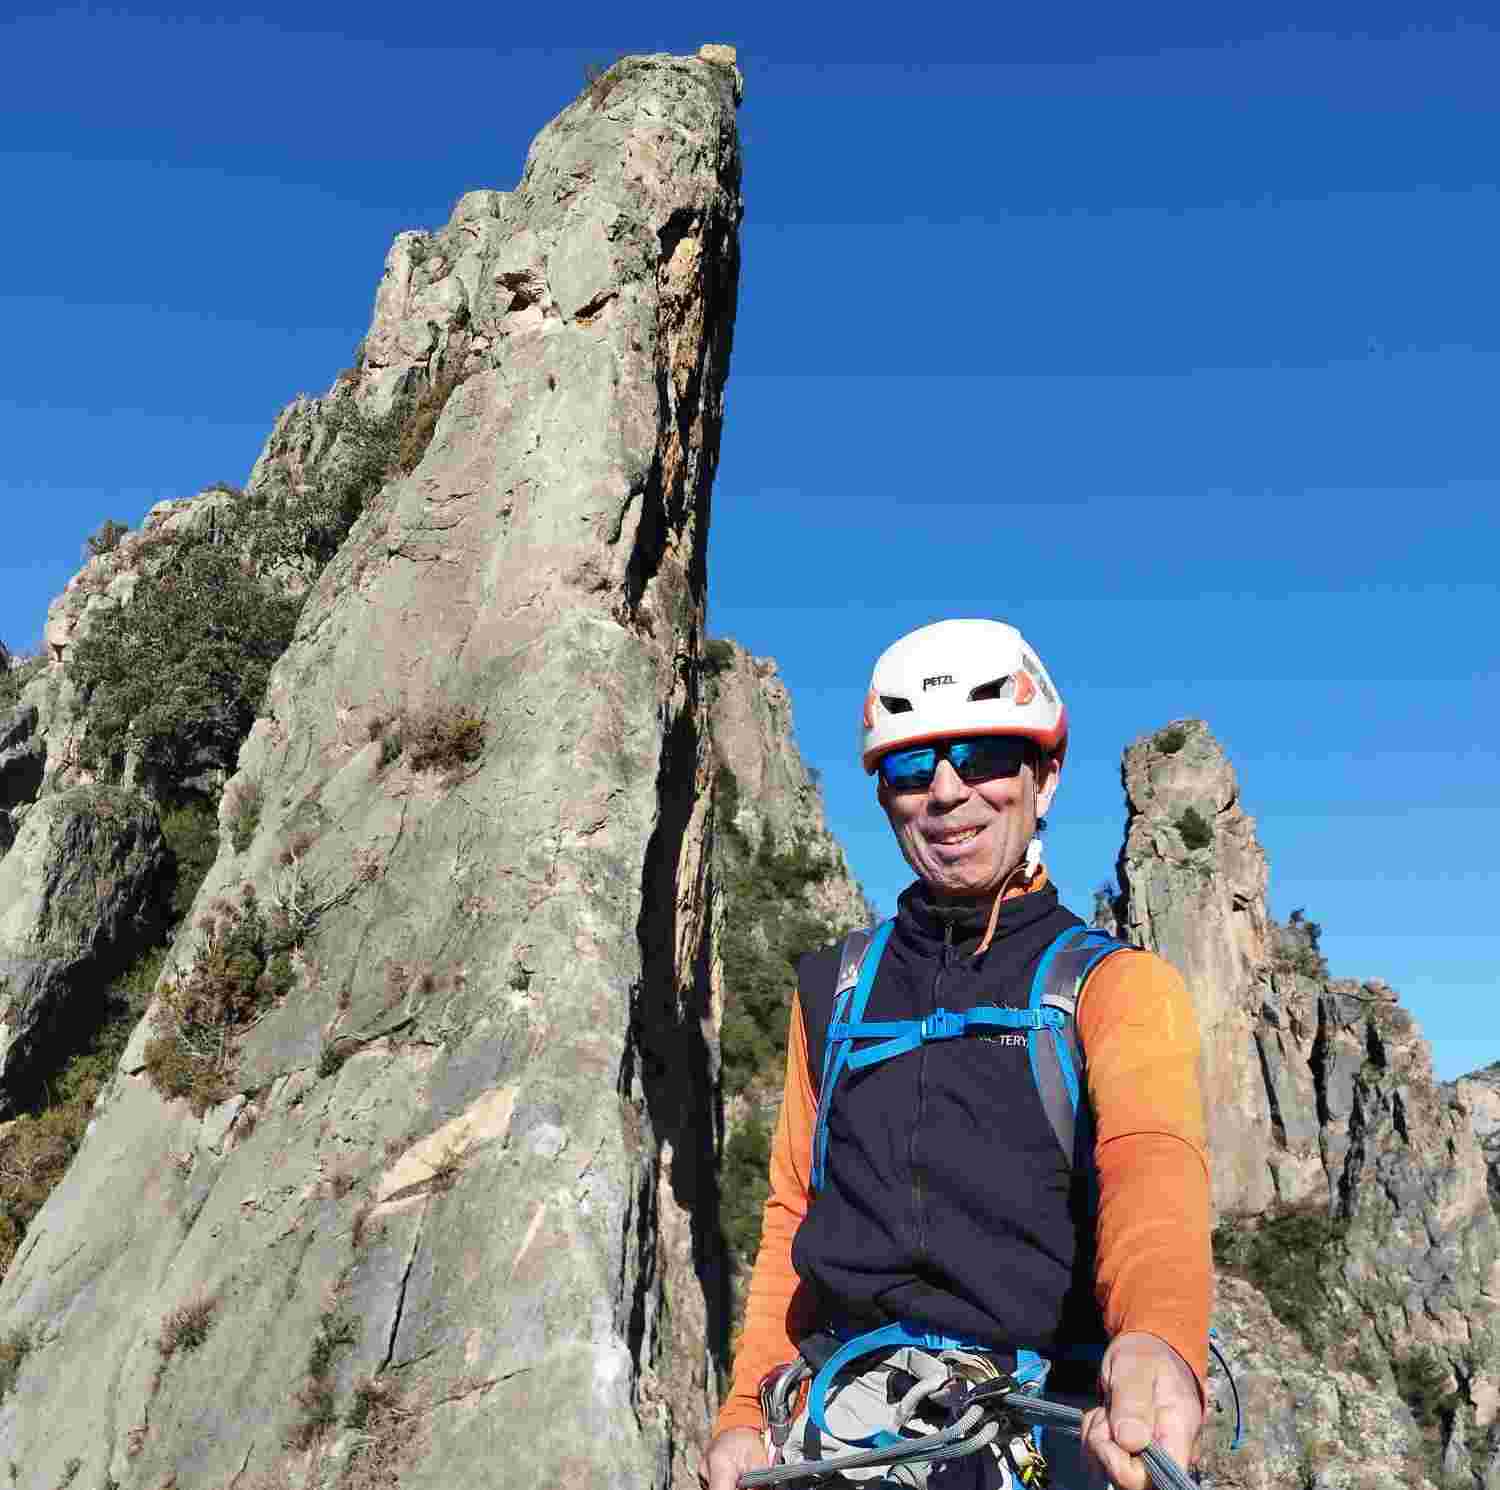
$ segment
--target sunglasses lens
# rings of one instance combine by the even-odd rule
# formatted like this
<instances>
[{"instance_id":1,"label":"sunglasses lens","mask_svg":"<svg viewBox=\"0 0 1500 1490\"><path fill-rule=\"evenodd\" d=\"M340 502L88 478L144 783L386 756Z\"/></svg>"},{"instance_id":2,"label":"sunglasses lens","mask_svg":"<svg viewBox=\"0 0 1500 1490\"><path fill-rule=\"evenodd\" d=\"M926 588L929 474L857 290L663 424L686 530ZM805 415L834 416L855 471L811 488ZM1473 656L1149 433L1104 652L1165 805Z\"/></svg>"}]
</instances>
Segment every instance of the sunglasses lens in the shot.
<instances>
[{"instance_id":1,"label":"sunglasses lens","mask_svg":"<svg viewBox=\"0 0 1500 1490\"><path fill-rule=\"evenodd\" d=\"M936 771L937 751L930 746L891 752L879 761L880 776L886 786L897 791L924 789L931 784Z\"/></svg>"},{"instance_id":2,"label":"sunglasses lens","mask_svg":"<svg viewBox=\"0 0 1500 1490\"><path fill-rule=\"evenodd\" d=\"M994 736L954 742L947 749L948 758L961 779L969 784L1018 774L1026 758L1028 747L1027 740L1012 736Z\"/></svg>"}]
</instances>

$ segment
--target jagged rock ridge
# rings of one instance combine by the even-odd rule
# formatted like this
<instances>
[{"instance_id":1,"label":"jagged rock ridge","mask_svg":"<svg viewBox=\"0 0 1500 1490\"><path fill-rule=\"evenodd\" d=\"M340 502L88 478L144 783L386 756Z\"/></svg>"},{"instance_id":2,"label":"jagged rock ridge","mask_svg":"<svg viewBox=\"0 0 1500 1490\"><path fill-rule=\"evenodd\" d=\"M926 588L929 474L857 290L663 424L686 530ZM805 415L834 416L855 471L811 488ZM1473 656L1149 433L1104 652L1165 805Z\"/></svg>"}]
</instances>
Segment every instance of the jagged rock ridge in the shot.
<instances>
[{"instance_id":1,"label":"jagged rock ridge","mask_svg":"<svg viewBox=\"0 0 1500 1490\"><path fill-rule=\"evenodd\" d=\"M447 1484L480 1461L495 1486L603 1477L612 1484L685 1484L712 1407L725 1297L715 1186L709 746L701 674L706 531L735 309L740 205L733 55L717 48L700 58L624 58L539 135L516 191L470 194L441 232L397 240L353 387L295 405L279 420L243 499L292 501L340 447L339 393L378 418L386 401L442 386L420 459L369 502L309 595L222 802L224 839L166 976L76 1159L32 1226L0 1292L7 1327L27 1343L0 1409L0 1447L18 1484L217 1485L238 1481ZM93 585L48 625L55 666L35 686L52 782L68 784L68 734L88 728L84 701L67 698L67 652L94 602L129 603ZM249 1007L225 1022L219 1055L201 1051L205 1012L226 988ZM152 1085L203 1060L228 1094L199 1083L169 1102Z\"/></svg>"},{"instance_id":2,"label":"jagged rock ridge","mask_svg":"<svg viewBox=\"0 0 1500 1490\"><path fill-rule=\"evenodd\" d=\"M1486 1192L1486 1167L1468 1111L1434 1080L1427 1044L1388 986L1328 978L1307 922L1278 927L1266 909L1267 864L1231 765L1201 720L1175 720L1126 750L1123 768L1129 822L1120 860L1118 920L1132 939L1174 961L1194 992L1204 1038L1203 1076L1212 1151L1221 1276L1217 1318L1244 1373L1250 1433L1247 1449L1229 1455L1220 1436L1210 1461L1217 1482L1259 1489L1293 1480L1331 1490L1365 1484L1372 1474L1494 1490L1500 1407L1500 1232Z\"/></svg>"},{"instance_id":3,"label":"jagged rock ridge","mask_svg":"<svg viewBox=\"0 0 1500 1490\"><path fill-rule=\"evenodd\" d=\"M768 842L784 853L807 844L828 870L806 887L807 902L829 925L850 927L871 924L879 919L851 872L843 850L828 828L820 787L796 746L790 696L773 659L754 656L729 638L710 643L712 737L719 771L733 778L733 813L724 825L755 846Z\"/></svg>"}]
</instances>

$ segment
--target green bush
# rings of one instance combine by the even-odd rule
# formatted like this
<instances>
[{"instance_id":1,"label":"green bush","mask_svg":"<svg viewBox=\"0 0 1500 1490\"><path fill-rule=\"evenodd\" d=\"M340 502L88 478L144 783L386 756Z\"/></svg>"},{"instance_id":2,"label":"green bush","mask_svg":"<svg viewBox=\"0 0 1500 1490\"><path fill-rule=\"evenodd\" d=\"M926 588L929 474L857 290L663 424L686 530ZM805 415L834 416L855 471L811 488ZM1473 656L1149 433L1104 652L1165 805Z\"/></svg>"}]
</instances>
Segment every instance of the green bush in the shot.
<instances>
[{"instance_id":1,"label":"green bush","mask_svg":"<svg viewBox=\"0 0 1500 1490\"><path fill-rule=\"evenodd\" d=\"M753 1265L759 1245L764 1207L769 1191L770 1127L760 1115L753 1115L738 1127L725 1145L721 1173L721 1226L735 1269L743 1273Z\"/></svg>"},{"instance_id":2,"label":"green bush","mask_svg":"<svg viewBox=\"0 0 1500 1490\"><path fill-rule=\"evenodd\" d=\"M1176 826L1186 847L1192 852L1205 847L1212 843L1214 835L1212 826L1194 806L1188 806L1176 820Z\"/></svg>"},{"instance_id":3,"label":"green bush","mask_svg":"<svg viewBox=\"0 0 1500 1490\"><path fill-rule=\"evenodd\" d=\"M10 1331L0 1341L0 1403L9 1393L13 1387L22 1365L33 1348L33 1341L25 1329L18 1328Z\"/></svg>"},{"instance_id":4,"label":"green bush","mask_svg":"<svg viewBox=\"0 0 1500 1490\"><path fill-rule=\"evenodd\" d=\"M832 866L801 843L781 851L767 838L754 846L734 823L742 791L733 770L720 762L715 785L715 814L725 895L725 913L721 944L726 1002L720 1038L725 1092L735 1096L753 1083L779 1085L784 1069L786 1034L798 958L842 934L847 928L831 924L808 905L805 891L828 876Z\"/></svg>"},{"instance_id":5,"label":"green bush","mask_svg":"<svg viewBox=\"0 0 1500 1490\"><path fill-rule=\"evenodd\" d=\"M106 520L99 529L85 540L85 550L87 558L97 557L114 551L129 530L128 525L111 518Z\"/></svg>"},{"instance_id":6,"label":"green bush","mask_svg":"<svg viewBox=\"0 0 1500 1490\"><path fill-rule=\"evenodd\" d=\"M1299 908L1291 912L1285 927L1272 924L1272 966L1276 971L1296 973L1314 980L1328 977L1329 967L1320 947L1321 924L1306 919L1304 911Z\"/></svg>"},{"instance_id":7,"label":"green bush","mask_svg":"<svg viewBox=\"0 0 1500 1490\"><path fill-rule=\"evenodd\" d=\"M23 690L45 666L45 657L18 658L0 643L0 713L10 709L17 703Z\"/></svg>"},{"instance_id":8,"label":"green bush","mask_svg":"<svg viewBox=\"0 0 1500 1490\"><path fill-rule=\"evenodd\" d=\"M144 1069L153 1086L166 1098L185 1098L197 1115L229 1096L234 1037L266 1006L286 993L294 981L289 952L295 938L283 915L263 916L252 886L245 885L238 905L223 899L215 901L200 923L207 939L189 971L161 988L153 1015L154 1033L143 1053Z\"/></svg>"},{"instance_id":9,"label":"green bush","mask_svg":"<svg viewBox=\"0 0 1500 1490\"><path fill-rule=\"evenodd\" d=\"M1392 1365L1398 1393L1410 1408L1419 1427L1425 1430L1437 1428L1446 1418L1451 1417L1458 1400L1458 1392L1447 1389L1448 1368L1432 1348L1418 1348L1393 1360Z\"/></svg>"},{"instance_id":10,"label":"green bush","mask_svg":"<svg viewBox=\"0 0 1500 1490\"><path fill-rule=\"evenodd\" d=\"M1344 1227L1321 1206L1314 1204L1283 1209L1264 1217L1232 1219L1222 1222L1213 1233L1213 1255L1218 1268L1245 1278L1261 1291L1278 1320L1297 1332L1311 1352L1321 1353L1331 1338L1336 1307L1323 1280L1325 1270L1336 1263L1342 1251Z\"/></svg>"},{"instance_id":11,"label":"green bush","mask_svg":"<svg viewBox=\"0 0 1500 1490\"><path fill-rule=\"evenodd\" d=\"M1162 754L1171 755L1181 750L1187 741L1187 731L1179 725L1174 724L1165 728L1154 737L1154 744Z\"/></svg>"},{"instance_id":12,"label":"green bush","mask_svg":"<svg viewBox=\"0 0 1500 1490\"><path fill-rule=\"evenodd\" d=\"M328 425L334 437L333 453L303 486L295 491L274 487L256 493L247 530L249 552L263 571L285 566L317 573L331 560L364 510L388 481L413 472L428 448L445 405L464 377L457 368L445 370L415 398L397 404L387 415L377 418L360 412L347 387L329 408Z\"/></svg>"},{"instance_id":13,"label":"green bush","mask_svg":"<svg viewBox=\"0 0 1500 1490\"><path fill-rule=\"evenodd\" d=\"M703 670L710 677L716 677L732 668L735 656L735 648L730 641L714 638L706 643L703 656Z\"/></svg>"},{"instance_id":14,"label":"green bush","mask_svg":"<svg viewBox=\"0 0 1500 1490\"><path fill-rule=\"evenodd\" d=\"M818 914L808 903L806 891L830 875L832 864L814 855L805 842L780 850L767 838L755 845L734 823L742 792L734 772L720 761L715 781L714 815L725 906L720 939L725 1005L721 1029L721 1080L726 1095L779 1089L784 1076L791 997L796 987L796 963L802 954L827 944L848 929ZM752 1117L734 1132L725 1147L721 1180L721 1226L735 1266L742 1270L750 1265L758 1248L767 1181L770 1134L762 1120Z\"/></svg>"},{"instance_id":15,"label":"green bush","mask_svg":"<svg viewBox=\"0 0 1500 1490\"><path fill-rule=\"evenodd\" d=\"M335 399L326 414L334 445L302 487L267 486L247 495L223 482L216 488L236 498L230 520L214 530L145 534L143 553L151 556L130 603L70 649L68 671L88 700L89 725L78 763L107 777L121 770L127 752L136 751L154 784L168 795L207 769L230 770L263 698L271 668L290 642L305 591L339 549L357 518L386 482L415 468L430 442L443 407L462 378L453 370L382 418L367 417L348 396ZM89 543L114 547L124 529L108 523ZM9 678L0 688L0 705L13 684Z\"/></svg>"},{"instance_id":16,"label":"green bush","mask_svg":"<svg viewBox=\"0 0 1500 1490\"><path fill-rule=\"evenodd\" d=\"M173 923L179 922L188 912L206 875L216 859L219 846L218 819L213 807L200 799L194 799L161 813L162 833L175 864L169 912Z\"/></svg>"},{"instance_id":17,"label":"green bush","mask_svg":"<svg viewBox=\"0 0 1500 1490\"><path fill-rule=\"evenodd\" d=\"M279 486L259 491L251 501L245 529L248 551L259 570L268 571L285 568L307 572L312 580L333 557L368 503L397 471L402 421L399 410L379 419L362 414L348 395L336 399L328 412L328 424L335 440L334 453L316 470L306 485L293 492Z\"/></svg>"},{"instance_id":18,"label":"green bush","mask_svg":"<svg viewBox=\"0 0 1500 1490\"><path fill-rule=\"evenodd\" d=\"M272 667L291 639L301 601L266 591L229 547L199 543L180 543L165 566L143 580L132 602L81 638L71 650L67 667L89 701L88 729L80 748L80 765L107 775L119 771L127 751L134 750L155 780L173 787L212 766L230 770L260 705Z\"/></svg>"}]
</instances>

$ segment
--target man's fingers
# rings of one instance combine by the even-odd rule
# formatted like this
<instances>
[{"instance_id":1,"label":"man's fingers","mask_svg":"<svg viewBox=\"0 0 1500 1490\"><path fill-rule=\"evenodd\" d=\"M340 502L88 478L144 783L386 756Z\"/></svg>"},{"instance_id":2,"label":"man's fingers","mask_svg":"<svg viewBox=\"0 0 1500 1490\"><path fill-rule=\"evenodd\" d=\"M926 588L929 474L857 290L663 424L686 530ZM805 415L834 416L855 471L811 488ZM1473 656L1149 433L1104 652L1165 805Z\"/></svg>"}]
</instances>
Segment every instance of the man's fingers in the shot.
<instances>
[{"instance_id":1,"label":"man's fingers","mask_svg":"<svg viewBox=\"0 0 1500 1490\"><path fill-rule=\"evenodd\" d=\"M1196 1399L1190 1405L1170 1400L1158 1408L1154 1436L1155 1442L1169 1454L1183 1470L1189 1469L1194 1461L1201 1418Z\"/></svg>"},{"instance_id":2,"label":"man's fingers","mask_svg":"<svg viewBox=\"0 0 1500 1490\"><path fill-rule=\"evenodd\" d=\"M747 1470L766 1467L768 1461L761 1433L751 1429L729 1429L719 1435L711 1442L700 1463L699 1472L700 1483L705 1484L708 1490L736 1490L739 1475Z\"/></svg>"},{"instance_id":3,"label":"man's fingers","mask_svg":"<svg viewBox=\"0 0 1500 1490\"><path fill-rule=\"evenodd\" d=\"M1123 1490L1147 1490L1149 1479L1143 1463L1121 1448L1111 1435L1108 1413L1104 1408L1093 1408L1085 1414L1082 1429L1082 1441L1086 1455L1091 1456L1112 1484Z\"/></svg>"},{"instance_id":4,"label":"man's fingers","mask_svg":"<svg viewBox=\"0 0 1500 1490\"><path fill-rule=\"evenodd\" d=\"M1109 1429L1114 1442L1130 1454L1139 1454L1152 1440L1156 1429L1159 1405L1155 1373L1148 1371L1118 1371L1111 1383L1108 1406Z\"/></svg>"},{"instance_id":5,"label":"man's fingers","mask_svg":"<svg viewBox=\"0 0 1500 1490\"><path fill-rule=\"evenodd\" d=\"M1195 1378L1184 1360L1164 1341L1143 1333L1118 1336L1106 1356L1101 1381L1107 1405L1088 1414L1087 1450L1113 1482L1124 1490L1144 1490L1150 1479L1138 1455L1154 1442L1186 1470L1191 1462L1202 1417L1202 1405Z\"/></svg>"}]
</instances>

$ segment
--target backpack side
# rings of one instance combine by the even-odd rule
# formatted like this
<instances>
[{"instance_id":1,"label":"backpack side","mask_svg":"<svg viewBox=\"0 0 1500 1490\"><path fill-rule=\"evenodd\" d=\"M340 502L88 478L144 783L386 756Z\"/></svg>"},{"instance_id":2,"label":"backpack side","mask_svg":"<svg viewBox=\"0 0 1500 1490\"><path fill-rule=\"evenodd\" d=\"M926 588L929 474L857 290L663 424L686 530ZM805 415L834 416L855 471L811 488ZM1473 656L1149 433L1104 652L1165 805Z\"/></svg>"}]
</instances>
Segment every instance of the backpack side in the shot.
<instances>
[{"instance_id":1,"label":"backpack side","mask_svg":"<svg viewBox=\"0 0 1500 1490\"><path fill-rule=\"evenodd\" d=\"M1092 1160L1092 1122L1087 1103L1086 1055L1077 1031L1076 1012L1086 980L1099 964L1114 954L1135 949L1107 934L1076 926L1063 933L1045 953L1034 976L1029 999L1030 1009L1056 1009L1065 1017L1061 1029L1034 1029L1027 1038L1031 1071L1050 1124L1069 1163L1076 1168Z\"/></svg>"}]
</instances>

